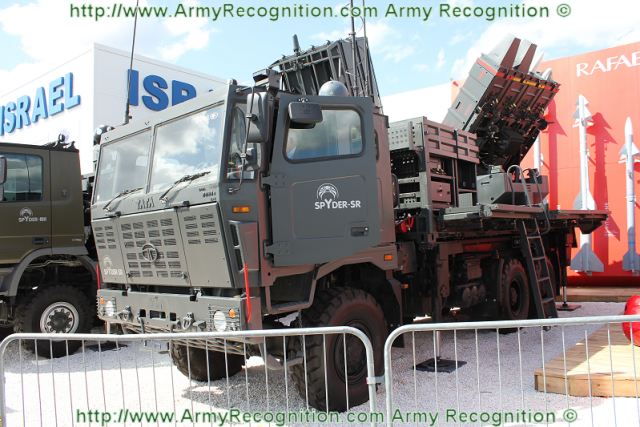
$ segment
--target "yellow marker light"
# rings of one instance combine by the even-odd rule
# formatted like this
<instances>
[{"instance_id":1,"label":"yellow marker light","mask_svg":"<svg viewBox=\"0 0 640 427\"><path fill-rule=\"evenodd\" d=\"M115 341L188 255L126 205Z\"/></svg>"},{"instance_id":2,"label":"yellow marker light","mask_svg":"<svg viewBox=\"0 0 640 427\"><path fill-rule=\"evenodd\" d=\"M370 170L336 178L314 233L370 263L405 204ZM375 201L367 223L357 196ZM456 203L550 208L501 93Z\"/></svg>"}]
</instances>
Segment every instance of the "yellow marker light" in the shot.
<instances>
[{"instance_id":1,"label":"yellow marker light","mask_svg":"<svg viewBox=\"0 0 640 427\"><path fill-rule=\"evenodd\" d=\"M232 319L236 317L237 315L236 311L234 309L230 309L228 313L229 317Z\"/></svg>"},{"instance_id":2,"label":"yellow marker light","mask_svg":"<svg viewBox=\"0 0 640 427\"><path fill-rule=\"evenodd\" d=\"M250 207L248 206L233 206L232 208L232 212L235 213L249 213L250 211Z\"/></svg>"},{"instance_id":3,"label":"yellow marker light","mask_svg":"<svg viewBox=\"0 0 640 427\"><path fill-rule=\"evenodd\" d=\"M384 257L384 261L392 261L393 259L393 255L391 254L385 254Z\"/></svg>"}]
</instances>

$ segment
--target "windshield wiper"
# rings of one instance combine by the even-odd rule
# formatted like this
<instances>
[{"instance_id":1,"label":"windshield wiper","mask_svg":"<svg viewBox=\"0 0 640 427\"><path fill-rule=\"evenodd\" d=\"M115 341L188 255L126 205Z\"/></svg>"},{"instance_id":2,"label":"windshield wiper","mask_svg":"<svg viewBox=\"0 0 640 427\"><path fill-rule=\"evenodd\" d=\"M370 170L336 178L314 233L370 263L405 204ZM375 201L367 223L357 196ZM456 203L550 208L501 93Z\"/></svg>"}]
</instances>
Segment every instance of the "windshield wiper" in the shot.
<instances>
[{"instance_id":1,"label":"windshield wiper","mask_svg":"<svg viewBox=\"0 0 640 427\"><path fill-rule=\"evenodd\" d=\"M140 188L128 189L124 190L117 194L108 201L103 208L105 210L110 212L111 211L110 206L114 201L126 195L133 193L137 191L142 190L143 187L138 187Z\"/></svg>"},{"instance_id":2,"label":"windshield wiper","mask_svg":"<svg viewBox=\"0 0 640 427\"><path fill-rule=\"evenodd\" d=\"M182 183L189 182L204 176L210 173L210 171L206 171L193 174L189 174L185 175L176 181L161 195L159 199L162 203L166 204L168 201L167 195L178 185Z\"/></svg>"}]
</instances>

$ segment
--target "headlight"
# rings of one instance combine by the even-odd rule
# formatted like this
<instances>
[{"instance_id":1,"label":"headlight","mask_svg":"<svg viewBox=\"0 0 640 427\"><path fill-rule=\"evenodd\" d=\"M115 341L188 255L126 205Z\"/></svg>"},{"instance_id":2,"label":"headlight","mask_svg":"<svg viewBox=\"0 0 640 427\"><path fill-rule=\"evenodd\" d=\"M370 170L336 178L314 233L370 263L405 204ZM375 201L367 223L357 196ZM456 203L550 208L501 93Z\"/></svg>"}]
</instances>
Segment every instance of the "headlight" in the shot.
<instances>
[{"instance_id":1,"label":"headlight","mask_svg":"<svg viewBox=\"0 0 640 427\"><path fill-rule=\"evenodd\" d=\"M216 311L213 318L214 322L214 326L217 331L221 332L227 329L227 322L225 314L221 311Z\"/></svg>"},{"instance_id":2,"label":"headlight","mask_svg":"<svg viewBox=\"0 0 640 427\"><path fill-rule=\"evenodd\" d=\"M105 303L104 308L104 312L105 316L112 317L115 315L116 309L115 302L114 304L113 300L109 300Z\"/></svg>"}]
</instances>

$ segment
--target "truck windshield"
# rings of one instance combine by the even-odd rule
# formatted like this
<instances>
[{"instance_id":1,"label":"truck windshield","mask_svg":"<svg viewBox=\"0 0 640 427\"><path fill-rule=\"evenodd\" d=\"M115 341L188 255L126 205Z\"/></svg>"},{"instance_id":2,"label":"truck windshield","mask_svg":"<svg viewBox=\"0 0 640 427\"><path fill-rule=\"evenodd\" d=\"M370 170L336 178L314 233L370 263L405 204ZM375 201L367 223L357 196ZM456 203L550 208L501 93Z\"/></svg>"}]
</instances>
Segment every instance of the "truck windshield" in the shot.
<instances>
[{"instance_id":1,"label":"truck windshield","mask_svg":"<svg viewBox=\"0 0 640 427\"><path fill-rule=\"evenodd\" d=\"M117 194L135 188L144 187L146 181L149 151L151 142L150 131L146 130L137 134L104 145L101 149L98 171L96 181L96 202L104 202L111 199Z\"/></svg>"},{"instance_id":2,"label":"truck windshield","mask_svg":"<svg viewBox=\"0 0 640 427\"><path fill-rule=\"evenodd\" d=\"M222 104L205 110L200 111L161 125L157 127L152 169L150 191L154 192L165 190L186 175L195 175L205 172L210 172L206 176L214 180L218 180L223 141L225 106Z\"/></svg>"}]
</instances>

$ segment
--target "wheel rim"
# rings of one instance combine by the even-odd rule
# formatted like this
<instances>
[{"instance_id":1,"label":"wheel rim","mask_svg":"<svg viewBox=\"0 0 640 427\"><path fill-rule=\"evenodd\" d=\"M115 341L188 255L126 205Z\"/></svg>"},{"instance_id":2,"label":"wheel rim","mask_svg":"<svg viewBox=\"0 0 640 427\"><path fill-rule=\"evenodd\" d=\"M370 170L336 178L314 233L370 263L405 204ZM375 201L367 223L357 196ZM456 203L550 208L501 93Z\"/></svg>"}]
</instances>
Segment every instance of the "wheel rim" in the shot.
<instances>
[{"instance_id":1,"label":"wheel rim","mask_svg":"<svg viewBox=\"0 0 640 427\"><path fill-rule=\"evenodd\" d=\"M522 297L523 291L523 283L516 279L515 279L510 283L509 290L509 306L512 313L516 314L520 312L523 307Z\"/></svg>"},{"instance_id":2,"label":"wheel rim","mask_svg":"<svg viewBox=\"0 0 640 427\"><path fill-rule=\"evenodd\" d=\"M44 333L74 333L78 328L79 318L79 314L76 308L70 303L61 301L50 304L43 312L40 319L40 330Z\"/></svg>"},{"instance_id":3,"label":"wheel rim","mask_svg":"<svg viewBox=\"0 0 640 427\"><path fill-rule=\"evenodd\" d=\"M364 345L360 339L350 333L345 335L336 337L336 344L334 348L334 363L337 368L337 374L341 381L345 382L345 356L343 352L343 347L346 340L346 346L347 350L346 359L347 364L346 371L349 384L354 384L363 379L366 375L366 351ZM353 327L362 331L369 337L371 336L366 326L359 322L351 322L345 326Z\"/></svg>"}]
</instances>

